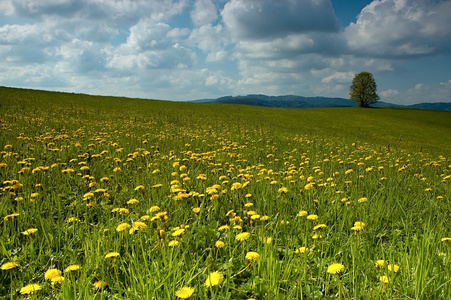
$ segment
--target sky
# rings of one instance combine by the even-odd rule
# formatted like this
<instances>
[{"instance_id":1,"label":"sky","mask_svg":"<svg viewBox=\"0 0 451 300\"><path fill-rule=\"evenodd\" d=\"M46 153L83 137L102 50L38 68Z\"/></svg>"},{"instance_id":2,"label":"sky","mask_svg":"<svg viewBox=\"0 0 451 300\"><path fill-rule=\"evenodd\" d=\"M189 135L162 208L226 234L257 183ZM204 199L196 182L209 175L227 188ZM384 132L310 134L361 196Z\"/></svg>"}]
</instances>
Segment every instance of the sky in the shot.
<instances>
[{"instance_id":1,"label":"sky","mask_svg":"<svg viewBox=\"0 0 451 300\"><path fill-rule=\"evenodd\" d=\"M338 97L349 98L349 87L355 74L364 71L373 73L381 101L399 104L413 104L423 102L451 102L451 0L443 0L194 0L0 0L0 86L5 86L104 95L181 101L235 95L260 94Z\"/></svg>"}]
</instances>

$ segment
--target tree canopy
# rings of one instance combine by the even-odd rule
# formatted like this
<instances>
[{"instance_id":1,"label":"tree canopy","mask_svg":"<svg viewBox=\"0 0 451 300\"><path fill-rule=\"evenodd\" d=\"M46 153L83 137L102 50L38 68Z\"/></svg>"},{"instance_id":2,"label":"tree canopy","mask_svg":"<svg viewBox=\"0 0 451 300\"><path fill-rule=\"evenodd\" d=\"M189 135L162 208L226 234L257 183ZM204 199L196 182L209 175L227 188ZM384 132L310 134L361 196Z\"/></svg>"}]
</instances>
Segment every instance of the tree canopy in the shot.
<instances>
[{"instance_id":1,"label":"tree canopy","mask_svg":"<svg viewBox=\"0 0 451 300\"><path fill-rule=\"evenodd\" d=\"M368 72L363 72L356 74L350 87L350 100L359 103L359 107L367 107L371 104L375 103L379 100L379 96L377 94L377 86L372 74Z\"/></svg>"}]
</instances>

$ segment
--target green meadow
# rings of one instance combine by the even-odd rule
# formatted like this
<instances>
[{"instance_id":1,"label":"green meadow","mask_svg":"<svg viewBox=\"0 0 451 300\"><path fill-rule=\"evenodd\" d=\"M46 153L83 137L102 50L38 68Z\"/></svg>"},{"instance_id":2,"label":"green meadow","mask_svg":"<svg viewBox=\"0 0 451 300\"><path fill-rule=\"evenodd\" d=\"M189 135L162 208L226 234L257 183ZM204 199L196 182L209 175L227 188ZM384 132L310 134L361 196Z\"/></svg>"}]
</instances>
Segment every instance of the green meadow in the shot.
<instances>
[{"instance_id":1,"label":"green meadow","mask_svg":"<svg viewBox=\"0 0 451 300\"><path fill-rule=\"evenodd\" d=\"M0 87L0 299L9 299L388 299L450 299L451 293L451 112L385 108L288 109L121 98L17 89Z\"/></svg>"}]
</instances>

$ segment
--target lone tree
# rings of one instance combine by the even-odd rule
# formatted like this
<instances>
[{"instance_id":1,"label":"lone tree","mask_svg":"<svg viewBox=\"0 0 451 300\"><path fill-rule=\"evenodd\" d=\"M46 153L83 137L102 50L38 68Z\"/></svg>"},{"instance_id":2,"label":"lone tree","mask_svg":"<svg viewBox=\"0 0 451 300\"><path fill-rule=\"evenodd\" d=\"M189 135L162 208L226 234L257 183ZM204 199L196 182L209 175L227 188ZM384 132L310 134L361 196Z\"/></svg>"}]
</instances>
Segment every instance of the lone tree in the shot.
<instances>
[{"instance_id":1,"label":"lone tree","mask_svg":"<svg viewBox=\"0 0 451 300\"><path fill-rule=\"evenodd\" d=\"M354 76L352 83L350 87L350 100L354 101L359 103L359 107L368 107L370 104L375 103L379 100L379 96L377 94L377 86L372 74L368 72L362 72Z\"/></svg>"}]
</instances>

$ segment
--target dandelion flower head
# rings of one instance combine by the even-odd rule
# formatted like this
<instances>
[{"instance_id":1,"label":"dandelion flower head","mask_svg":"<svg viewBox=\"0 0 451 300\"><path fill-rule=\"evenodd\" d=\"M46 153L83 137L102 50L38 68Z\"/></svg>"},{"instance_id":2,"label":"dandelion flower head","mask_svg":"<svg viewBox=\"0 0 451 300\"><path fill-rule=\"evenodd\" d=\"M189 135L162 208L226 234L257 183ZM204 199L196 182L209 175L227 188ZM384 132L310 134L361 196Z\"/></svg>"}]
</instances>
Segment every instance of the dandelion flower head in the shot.
<instances>
[{"instance_id":1,"label":"dandelion flower head","mask_svg":"<svg viewBox=\"0 0 451 300\"><path fill-rule=\"evenodd\" d=\"M60 270L53 268L48 270L47 270L44 275L44 276L46 280L51 280L57 277L60 277L62 273L61 272Z\"/></svg>"},{"instance_id":2,"label":"dandelion flower head","mask_svg":"<svg viewBox=\"0 0 451 300\"><path fill-rule=\"evenodd\" d=\"M220 285L223 281L223 275L218 271L216 271L209 274L204 284L206 287L210 287Z\"/></svg>"},{"instance_id":3,"label":"dandelion flower head","mask_svg":"<svg viewBox=\"0 0 451 300\"><path fill-rule=\"evenodd\" d=\"M243 232L241 233L236 236L236 240L239 241L243 241L247 240L250 236L250 233L246 232Z\"/></svg>"},{"instance_id":4,"label":"dandelion flower head","mask_svg":"<svg viewBox=\"0 0 451 300\"><path fill-rule=\"evenodd\" d=\"M41 289L41 286L38 284L29 284L24 287L20 289L20 294L24 295L25 294L30 294Z\"/></svg>"},{"instance_id":5,"label":"dandelion flower head","mask_svg":"<svg viewBox=\"0 0 451 300\"><path fill-rule=\"evenodd\" d=\"M254 261L259 259L260 257L260 255L256 252L250 251L249 253L248 251L245 257L247 260Z\"/></svg>"},{"instance_id":6,"label":"dandelion flower head","mask_svg":"<svg viewBox=\"0 0 451 300\"><path fill-rule=\"evenodd\" d=\"M13 262L7 262L3 264L0 268L2 270L9 270L14 268L17 267L17 263Z\"/></svg>"},{"instance_id":7,"label":"dandelion flower head","mask_svg":"<svg viewBox=\"0 0 451 300\"><path fill-rule=\"evenodd\" d=\"M345 267L340 263L334 263L328 266L330 267L327 268L327 272L331 274L337 274L343 271L344 271Z\"/></svg>"},{"instance_id":8,"label":"dandelion flower head","mask_svg":"<svg viewBox=\"0 0 451 300\"><path fill-rule=\"evenodd\" d=\"M188 299L194 292L194 288L188 287L182 287L182 288L175 292L175 296L182 299Z\"/></svg>"}]
</instances>

